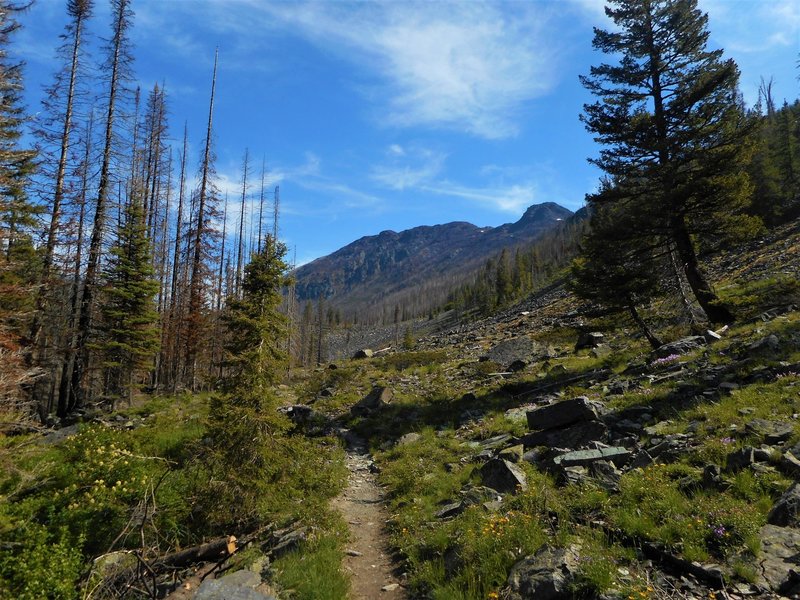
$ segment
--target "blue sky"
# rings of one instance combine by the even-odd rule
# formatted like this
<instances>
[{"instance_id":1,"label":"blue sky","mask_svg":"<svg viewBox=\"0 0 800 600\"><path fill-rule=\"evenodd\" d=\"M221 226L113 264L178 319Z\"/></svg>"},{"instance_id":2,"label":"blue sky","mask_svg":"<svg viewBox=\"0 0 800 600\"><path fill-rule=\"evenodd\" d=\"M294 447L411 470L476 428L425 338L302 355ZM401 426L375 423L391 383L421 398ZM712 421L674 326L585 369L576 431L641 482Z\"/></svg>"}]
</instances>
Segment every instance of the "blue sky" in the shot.
<instances>
[{"instance_id":1,"label":"blue sky","mask_svg":"<svg viewBox=\"0 0 800 600\"><path fill-rule=\"evenodd\" d=\"M163 80L169 98L171 135L178 150L184 122L188 122L190 141L189 164L197 166L203 137L214 49L219 46L218 98L215 113L215 146L220 188L229 192L233 211L241 194L241 161L247 147L257 181L262 159L266 161L269 185L281 187L281 235L302 263L331 252L365 235L457 220L492 226L517 220L528 205L552 200L576 211L600 175L587 161L598 149L577 118L588 98L577 77L605 58L591 50L592 26L609 27L601 0L564 0L425 2L398 0L378 2L270 2L266 0L134 0L134 72L144 91ZM747 102L755 102L760 78L774 77L777 101L799 97L796 63L800 49L800 4L795 0L700 0L700 7L709 13L712 46L724 48L742 70L741 88ZM25 61L28 110L38 110L42 87L52 79L54 49L66 20L63 0L39 0L21 19L24 28L14 39L16 54ZM99 0L90 28L98 38L109 34L109 9Z\"/></svg>"}]
</instances>

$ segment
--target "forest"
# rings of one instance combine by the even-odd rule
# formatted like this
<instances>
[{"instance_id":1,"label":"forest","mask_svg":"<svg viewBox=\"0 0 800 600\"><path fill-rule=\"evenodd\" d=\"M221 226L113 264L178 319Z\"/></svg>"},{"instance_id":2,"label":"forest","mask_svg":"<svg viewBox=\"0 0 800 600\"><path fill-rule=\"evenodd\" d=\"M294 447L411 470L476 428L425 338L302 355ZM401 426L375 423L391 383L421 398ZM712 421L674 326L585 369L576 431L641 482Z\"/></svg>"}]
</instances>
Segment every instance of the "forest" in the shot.
<instances>
[{"instance_id":1,"label":"forest","mask_svg":"<svg viewBox=\"0 0 800 600\"><path fill-rule=\"evenodd\" d=\"M0 544L0 594L21 598L72 598L93 581L87 560L118 548L147 548L154 556L224 535L317 521L322 530L310 546L321 562L320 580L338 559L325 553L342 550L326 502L342 486L341 450L330 437L295 437L279 389L306 366L315 385L326 360L322 338L354 326L322 299L297 306L286 247L279 239L280 189L266 189L264 167L255 165L249 148L242 151L239 214L231 214L218 187L214 146L216 63L208 76L206 133L193 157L186 131L174 146L168 92L157 83L149 91L136 88L129 37L134 23L131 0L111 0L113 18L100 56L90 56L85 43L96 0L68 0L58 68L39 111L23 106L24 68L15 56L14 39L23 5L0 0L0 363L0 432L4 478L0 531L10 542ZM651 306L668 298L682 325L694 332L737 323L739 307L718 293L702 265L708 258L791 224L800 217L800 99L779 101L773 95L771 79L763 78L757 105L747 107L738 88L738 67L719 50L707 50L707 23L693 1L661 2L652 14L629 1L618 0L608 12L618 29L595 32L594 45L609 60L621 56L621 63L595 65L581 81L596 101L583 107L582 120L601 148L591 159L605 174L582 219L565 223L530 246L503 251L466 280L455 280L446 302L409 294L408 305L374 308L393 327L395 351L414 349L418 341L405 321L431 320L446 312L463 323L493 315L553 285L563 285L602 316L623 315L653 350L662 346L669 334ZM172 418L177 424L169 435L128 434L93 423L83 428L46 461L49 475L41 481L10 457L16 438L106 417L149 401L164 404L163 428ZM97 597L163 597L163 590L133 566L120 576L104 579ZM680 22L680 61L670 61L675 23ZM143 550L137 555L142 565L154 565ZM188 417L189 407L203 418Z\"/></svg>"}]
</instances>

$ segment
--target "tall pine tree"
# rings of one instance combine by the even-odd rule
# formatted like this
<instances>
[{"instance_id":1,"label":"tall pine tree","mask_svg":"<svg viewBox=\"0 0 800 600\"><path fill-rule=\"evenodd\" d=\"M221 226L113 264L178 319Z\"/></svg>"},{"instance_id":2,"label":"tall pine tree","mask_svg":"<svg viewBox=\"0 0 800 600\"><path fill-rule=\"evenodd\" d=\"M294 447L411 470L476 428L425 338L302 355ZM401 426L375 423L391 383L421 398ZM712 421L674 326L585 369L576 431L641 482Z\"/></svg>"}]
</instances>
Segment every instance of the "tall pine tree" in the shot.
<instances>
[{"instance_id":1,"label":"tall pine tree","mask_svg":"<svg viewBox=\"0 0 800 600\"><path fill-rule=\"evenodd\" d=\"M98 349L104 371L105 396L113 406L119 399L127 399L130 404L137 376L148 369L159 348L160 336L158 325L159 317L155 309L154 299L159 289L159 284L154 276L143 206L134 198L128 201L116 243L110 249L110 257L105 270L106 285L103 290L101 337Z\"/></svg>"},{"instance_id":2,"label":"tall pine tree","mask_svg":"<svg viewBox=\"0 0 800 600\"><path fill-rule=\"evenodd\" d=\"M727 236L752 230L756 225L742 213L750 197L750 185L743 164L747 158L749 126L739 99L738 86L739 73L734 61L723 59L721 50L708 50L707 16L698 9L696 0L610 0L606 13L616 25L612 31L595 29L594 47L619 61L592 67L590 76L581 78L583 85L598 98L595 103L585 105L582 120L604 147L592 162L607 172L618 191L589 197L590 202L638 203L649 205L648 218L636 223L631 236L665 236L675 248L687 282L711 322L729 322L734 318L730 310L719 302L700 266L696 238L707 245Z\"/></svg>"}]
</instances>

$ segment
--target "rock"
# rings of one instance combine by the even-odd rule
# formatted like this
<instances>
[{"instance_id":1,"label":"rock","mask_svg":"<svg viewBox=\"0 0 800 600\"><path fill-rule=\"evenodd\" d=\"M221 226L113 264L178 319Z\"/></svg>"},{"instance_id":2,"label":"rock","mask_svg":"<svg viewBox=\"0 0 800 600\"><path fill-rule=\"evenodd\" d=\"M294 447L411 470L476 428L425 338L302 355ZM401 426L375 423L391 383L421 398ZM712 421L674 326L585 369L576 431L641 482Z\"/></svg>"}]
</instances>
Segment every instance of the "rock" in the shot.
<instances>
[{"instance_id":1,"label":"rock","mask_svg":"<svg viewBox=\"0 0 800 600\"><path fill-rule=\"evenodd\" d=\"M516 463L523 459L522 458L524 453L524 447L521 443L504 449L498 454L499 458L507 460L513 463Z\"/></svg>"},{"instance_id":2,"label":"rock","mask_svg":"<svg viewBox=\"0 0 800 600\"><path fill-rule=\"evenodd\" d=\"M673 342L662 345L653 352L656 358L665 358L674 355L682 355L701 347L706 344L706 339L702 336L690 336Z\"/></svg>"},{"instance_id":3,"label":"rock","mask_svg":"<svg viewBox=\"0 0 800 600\"><path fill-rule=\"evenodd\" d=\"M487 486L501 493L514 493L527 490L527 480L523 471L511 462L498 458L489 461L481 467L480 471L483 483Z\"/></svg>"},{"instance_id":4,"label":"rock","mask_svg":"<svg viewBox=\"0 0 800 600\"><path fill-rule=\"evenodd\" d=\"M745 425L745 433L751 435L759 437L760 442L770 445L775 445L786 441L792 437L794 433L794 428L793 424L784 422L770 421L762 419L753 419Z\"/></svg>"},{"instance_id":5,"label":"rock","mask_svg":"<svg viewBox=\"0 0 800 600\"><path fill-rule=\"evenodd\" d=\"M596 420L599 416L596 405L592 403L585 397L578 397L573 399L560 402L527 412L528 425L530 429L546 430L563 426L582 421Z\"/></svg>"},{"instance_id":6,"label":"rock","mask_svg":"<svg viewBox=\"0 0 800 600\"><path fill-rule=\"evenodd\" d=\"M775 352L779 349L780 343L779 338L774 334L771 335L751 343L747 348L749 354L771 353Z\"/></svg>"},{"instance_id":7,"label":"rock","mask_svg":"<svg viewBox=\"0 0 800 600\"><path fill-rule=\"evenodd\" d=\"M593 348L589 353L590 356L597 359L606 357L612 353L611 347L607 344L602 343Z\"/></svg>"},{"instance_id":8,"label":"rock","mask_svg":"<svg viewBox=\"0 0 800 600\"><path fill-rule=\"evenodd\" d=\"M399 446L403 446L407 445L412 444L420 440L422 436L418 433L414 432L409 433L405 434L398 439L396 445Z\"/></svg>"},{"instance_id":9,"label":"rock","mask_svg":"<svg viewBox=\"0 0 800 600\"><path fill-rule=\"evenodd\" d=\"M272 559L274 560L298 548L299 545L308 538L306 527L298 527L293 529L289 528L277 531L273 535L273 540L269 547L269 553Z\"/></svg>"},{"instance_id":10,"label":"rock","mask_svg":"<svg viewBox=\"0 0 800 600\"><path fill-rule=\"evenodd\" d=\"M507 590L508 594L504 597L514 600L526 600L532 598L539 600L570 600L575 596L571 586L579 571L579 547L574 544L564 549L545 546L534 554L518 562L511 568L507 582Z\"/></svg>"},{"instance_id":11,"label":"rock","mask_svg":"<svg viewBox=\"0 0 800 600\"><path fill-rule=\"evenodd\" d=\"M291 421L297 425L302 425L314 420L315 414L311 407L304 405L292 405L290 406L280 407L277 411L287 416Z\"/></svg>"},{"instance_id":12,"label":"rock","mask_svg":"<svg viewBox=\"0 0 800 600\"><path fill-rule=\"evenodd\" d=\"M732 382L723 382L718 385L718 389L721 394L729 394L736 390L740 388L739 384Z\"/></svg>"},{"instance_id":13,"label":"rock","mask_svg":"<svg viewBox=\"0 0 800 600\"><path fill-rule=\"evenodd\" d=\"M735 472L751 466L755 463L754 450L752 447L744 447L729 454L726 459L726 465L725 470L729 472Z\"/></svg>"},{"instance_id":14,"label":"rock","mask_svg":"<svg viewBox=\"0 0 800 600\"><path fill-rule=\"evenodd\" d=\"M510 434L499 434L499 435L488 438L485 440L478 442L479 448L486 450L494 450L503 447L514 437Z\"/></svg>"},{"instance_id":15,"label":"rock","mask_svg":"<svg viewBox=\"0 0 800 600\"><path fill-rule=\"evenodd\" d=\"M368 395L351 408L351 413L355 416L365 416L382 408L391 402L393 395L391 389L381 386L376 386Z\"/></svg>"},{"instance_id":16,"label":"rock","mask_svg":"<svg viewBox=\"0 0 800 600\"><path fill-rule=\"evenodd\" d=\"M767 517L767 523L778 526L787 527L800 527L800 483L793 483L775 504L770 511Z\"/></svg>"},{"instance_id":17,"label":"rock","mask_svg":"<svg viewBox=\"0 0 800 600\"><path fill-rule=\"evenodd\" d=\"M702 477L702 486L708 489L719 489L723 482L721 475L721 471L718 465L710 464L705 466Z\"/></svg>"},{"instance_id":18,"label":"rock","mask_svg":"<svg viewBox=\"0 0 800 600\"><path fill-rule=\"evenodd\" d=\"M575 346L575 351L588 348L595 348L602 344L604 340L604 334L600 332L581 332Z\"/></svg>"},{"instance_id":19,"label":"rock","mask_svg":"<svg viewBox=\"0 0 800 600\"><path fill-rule=\"evenodd\" d=\"M796 478L800 477L800 460L792 452L788 451L782 455L780 463L781 470L791 476Z\"/></svg>"},{"instance_id":20,"label":"rock","mask_svg":"<svg viewBox=\"0 0 800 600\"><path fill-rule=\"evenodd\" d=\"M387 584L381 587L381 591L383 592L387 592L396 590L401 586L397 583L390 583L392 584Z\"/></svg>"},{"instance_id":21,"label":"rock","mask_svg":"<svg viewBox=\"0 0 800 600\"><path fill-rule=\"evenodd\" d=\"M466 509L467 505L462 502L456 502L452 503L449 503L443 506L440 510L435 513L435 517L439 519L445 519L449 518L454 517L460 514Z\"/></svg>"},{"instance_id":22,"label":"rock","mask_svg":"<svg viewBox=\"0 0 800 600\"><path fill-rule=\"evenodd\" d=\"M481 360L487 360L492 361L502 366L505 370L514 371L520 370L526 366L534 357L541 353L541 347L533 340L527 336L522 336L501 342L490 349L485 356L481 356ZM522 364L521 368L515 369L511 367L516 364Z\"/></svg>"},{"instance_id":23,"label":"rock","mask_svg":"<svg viewBox=\"0 0 800 600\"><path fill-rule=\"evenodd\" d=\"M760 529L761 545L760 564L764 581L773 592L786 596L791 596L800 593L800 576L796 559L800 551L800 530L767 524Z\"/></svg>"},{"instance_id":24,"label":"rock","mask_svg":"<svg viewBox=\"0 0 800 600\"><path fill-rule=\"evenodd\" d=\"M526 449L539 446L568 448L573 449L581 448L593 441L602 441L606 439L608 431L607 427L601 421L585 421L562 428L546 430L527 434L520 439Z\"/></svg>"},{"instance_id":25,"label":"rock","mask_svg":"<svg viewBox=\"0 0 800 600\"><path fill-rule=\"evenodd\" d=\"M558 467L587 466L598 461L611 461L617 466L624 464L629 460L631 453L628 449L621 447L606 448L589 450L579 450L566 453L556 457L553 460L553 464Z\"/></svg>"},{"instance_id":26,"label":"rock","mask_svg":"<svg viewBox=\"0 0 800 600\"><path fill-rule=\"evenodd\" d=\"M256 589L262 583L259 575L251 571L241 570L218 579L206 579L200 586L195 596L195 600L275 600L274 596L265 594Z\"/></svg>"},{"instance_id":27,"label":"rock","mask_svg":"<svg viewBox=\"0 0 800 600\"><path fill-rule=\"evenodd\" d=\"M614 494L619 491L619 482L621 478L621 473L611 461L595 461L589 465L589 474L600 487Z\"/></svg>"},{"instance_id":28,"label":"rock","mask_svg":"<svg viewBox=\"0 0 800 600\"><path fill-rule=\"evenodd\" d=\"M354 359L363 359L372 357L374 353L371 349L364 348L366 349L361 349L356 352L353 356Z\"/></svg>"},{"instance_id":29,"label":"rock","mask_svg":"<svg viewBox=\"0 0 800 600\"><path fill-rule=\"evenodd\" d=\"M470 506L484 503L497 501L500 497L497 490L484 486L470 486L460 491L462 501L465 506Z\"/></svg>"}]
</instances>

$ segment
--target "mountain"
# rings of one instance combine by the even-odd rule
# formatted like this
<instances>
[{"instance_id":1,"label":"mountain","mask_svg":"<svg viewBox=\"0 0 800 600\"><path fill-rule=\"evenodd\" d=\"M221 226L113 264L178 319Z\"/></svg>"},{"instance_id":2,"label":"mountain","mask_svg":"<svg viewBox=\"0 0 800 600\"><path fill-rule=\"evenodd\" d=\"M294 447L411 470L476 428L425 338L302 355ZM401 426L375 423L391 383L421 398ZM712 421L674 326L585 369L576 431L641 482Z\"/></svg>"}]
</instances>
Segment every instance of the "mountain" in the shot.
<instances>
[{"instance_id":1,"label":"mountain","mask_svg":"<svg viewBox=\"0 0 800 600\"><path fill-rule=\"evenodd\" d=\"M555 203L549 202L530 206L517 222L494 227L480 227L462 221L432 226L421 226L400 232L384 231L377 235L364 237L327 256L320 258L297 269L295 273L297 298L301 301L325 297L331 305L350 311L361 311L367 308L407 303L408 299L423 293L430 299L430 295L450 287L465 273L471 271L502 250L531 242L572 215L571 211Z\"/></svg>"}]
</instances>

